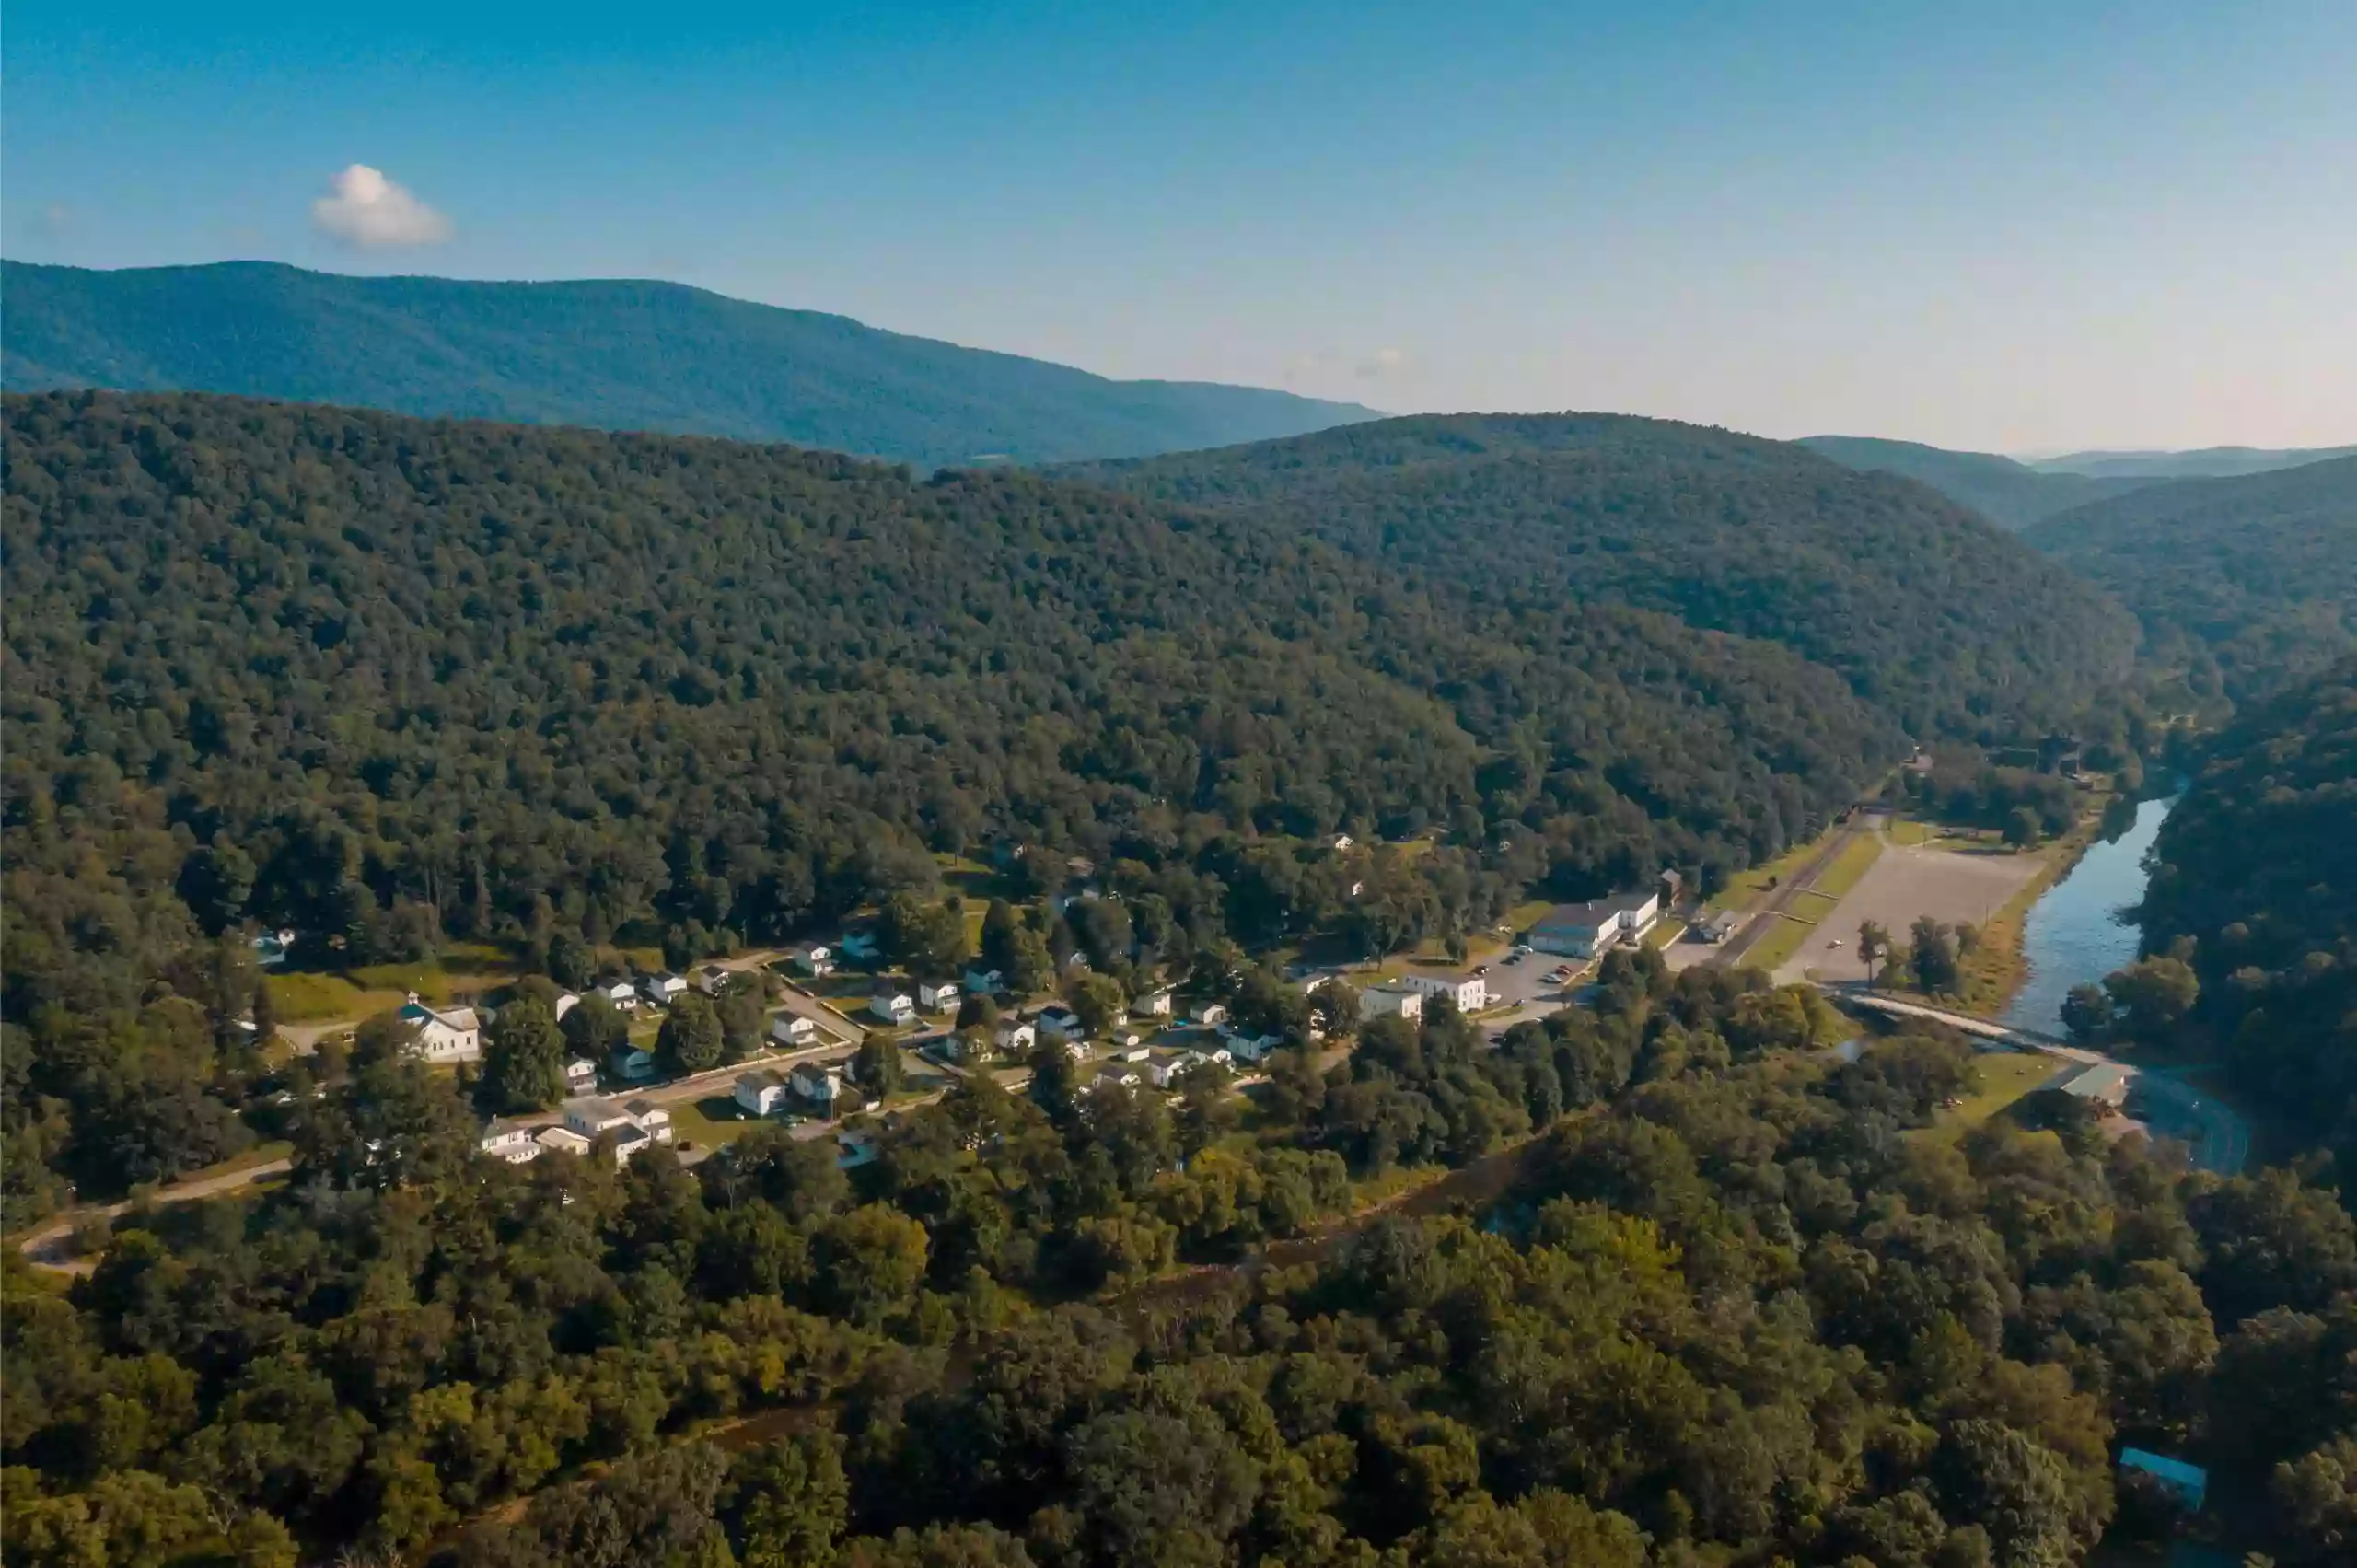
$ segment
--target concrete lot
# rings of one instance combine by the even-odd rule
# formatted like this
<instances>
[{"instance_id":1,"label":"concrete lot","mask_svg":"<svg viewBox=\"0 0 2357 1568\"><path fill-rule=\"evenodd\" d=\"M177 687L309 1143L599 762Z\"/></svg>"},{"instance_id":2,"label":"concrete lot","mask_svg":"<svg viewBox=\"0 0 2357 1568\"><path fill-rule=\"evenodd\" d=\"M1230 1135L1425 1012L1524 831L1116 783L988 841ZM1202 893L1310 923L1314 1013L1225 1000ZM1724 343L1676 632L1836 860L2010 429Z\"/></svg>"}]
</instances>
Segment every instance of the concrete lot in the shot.
<instances>
[{"instance_id":1,"label":"concrete lot","mask_svg":"<svg viewBox=\"0 0 2357 1568\"><path fill-rule=\"evenodd\" d=\"M1856 952L1857 933L1864 921L1875 921L1901 940L1914 921L1926 914L1944 923L1985 923L2038 873L2046 862L2044 854L1984 854L1892 843L1847 895L1822 914L1795 956L1775 971L1779 983L1814 977L1829 981L1856 981L1867 978Z\"/></svg>"}]
</instances>

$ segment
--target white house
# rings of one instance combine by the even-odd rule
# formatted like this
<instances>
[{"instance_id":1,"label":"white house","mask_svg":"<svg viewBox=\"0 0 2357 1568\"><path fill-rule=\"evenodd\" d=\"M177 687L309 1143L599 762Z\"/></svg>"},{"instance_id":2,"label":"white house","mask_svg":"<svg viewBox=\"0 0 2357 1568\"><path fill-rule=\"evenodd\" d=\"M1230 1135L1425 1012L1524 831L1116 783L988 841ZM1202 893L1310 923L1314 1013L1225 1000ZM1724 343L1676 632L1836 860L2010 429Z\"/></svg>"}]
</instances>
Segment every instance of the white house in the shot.
<instances>
[{"instance_id":1,"label":"white house","mask_svg":"<svg viewBox=\"0 0 2357 1568\"><path fill-rule=\"evenodd\" d=\"M642 1082L654 1077L656 1071L656 1062L652 1053L643 1049L626 1046L613 1052L610 1061L611 1070L617 1077L626 1082Z\"/></svg>"},{"instance_id":2,"label":"white house","mask_svg":"<svg viewBox=\"0 0 2357 1568\"><path fill-rule=\"evenodd\" d=\"M528 1163L542 1153L542 1146L536 1141L534 1129L511 1121L496 1120L488 1124L480 1137L479 1146L482 1153L500 1158L511 1164Z\"/></svg>"},{"instance_id":3,"label":"white house","mask_svg":"<svg viewBox=\"0 0 2357 1568\"><path fill-rule=\"evenodd\" d=\"M878 1020L894 1025L912 1024L915 1017L915 1002L907 993L897 989L877 990L870 998L867 1010Z\"/></svg>"},{"instance_id":4,"label":"white house","mask_svg":"<svg viewBox=\"0 0 2357 1568\"><path fill-rule=\"evenodd\" d=\"M790 961L804 974L812 978L820 978L832 972L836 966L836 955L832 948L822 943L799 944L789 951Z\"/></svg>"},{"instance_id":5,"label":"white house","mask_svg":"<svg viewBox=\"0 0 2357 1568\"><path fill-rule=\"evenodd\" d=\"M637 1156L654 1145L657 1141L650 1132L632 1123L620 1129L610 1135L614 1159L617 1167L625 1165Z\"/></svg>"},{"instance_id":6,"label":"white house","mask_svg":"<svg viewBox=\"0 0 2357 1568\"><path fill-rule=\"evenodd\" d=\"M1067 1007L1052 1005L1039 1012L1035 1020L1040 1031L1051 1036L1069 1040L1078 1037L1084 1032L1078 1016Z\"/></svg>"},{"instance_id":7,"label":"white house","mask_svg":"<svg viewBox=\"0 0 2357 1568\"><path fill-rule=\"evenodd\" d=\"M562 1106L564 1125L583 1137L593 1140L601 1134L634 1125L633 1115L620 1103L606 1097L592 1095L567 1099Z\"/></svg>"},{"instance_id":8,"label":"white house","mask_svg":"<svg viewBox=\"0 0 2357 1568\"><path fill-rule=\"evenodd\" d=\"M918 1003L924 1010L935 1012L949 1010L958 1005L960 994L958 984L945 981L937 982L921 982L918 991Z\"/></svg>"},{"instance_id":9,"label":"white house","mask_svg":"<svg viewBox=\"0 0 2357 1568\"><path fill-rule=\"evenodd\" d=\"M838 1066L806 1062L795 1066L788 1076L789 1086L795 1095L819 1109L821 1114L831 1114L847 1094L844 1079Z\"/></svg>"},{"instance_id":10,"label":"white house","mask_svg":"<svg viewBox=\"0 0 2357 1568\"><path fill-rule=\"evenodd\" d=\"M1256 1064L1284 1043L1282 1034L1254 1034L1242 1029L1223 1029L1220 1036L1233 1061Z\"/></svg>"},{"instance_id":11,"label":"white house","mask_svg":"<svg viewBox=\"0 0 2357 1568\"><path fill-rule=\"evenodd\" d=\"M1190 1005L1188 1014L1190 1020L1200 1025L1213 1027L1225 1023L1228 1016L1228 1011L1225 1005L1215 1001L1203 1000Z\"/></svg>"},{"instance_id":12,"label":"white house","mask_svg":"<svg viewBox=\"0 0 2357 1568\"><path fill-rule=\"evenodd\" d=\"M962 982L965 992L970 994L989 996L998 994L1005 989L1004 972L996 969L970 968L964 972Z\"/></svg>"},{"instance_id":13,"label":"white house","mask_svg":"<svg viewBox=\"0 0 2357 1568\"><path fill-rule=\"evenodd\" d=\"M580 1155L587 1153L593 1142L568 1127L561 1125L552 1125L540 1129L535 1140L543 1151Z\"/></svg>"},{"instance_id":14,"label":"white house","mask_svg":"<svg viewBox=\"0 0 2357 1568\"><path fill-rule=\"evenodd\" d=\"M415 1027L415 1050L427 1063L443 1063L477 1061L481 1056L479 1019L473 1008L433 1009L422 1005L417 993L411 992L399 1016L402 1022Z\"/></svg>"},{"instance_id":15,"label":"white house","mask_svg":"<svg viewBox=\"0 0 2357 1568\"><path fill-rule=\"evenodd\" d=\"M552 1016L560 1022L581 1000L580 994L568 991L559 993L553 1002Z\"/></svg>"},{"instance_id":16,"label":"white house","mask_svg":"<svg viewBox=\"0 0 2357 1568\"><path fill-rule=\"evenodd\" d=\"M566 1062L564 1070L567 1082L568 1092L574 1095L586 1094L594 1090L597 1077L597 1067L593 1059L584 1056L572 1058Z\"/></svg>"},{"instance_id":17,"label":"white house","mask_svg":"<svg viewBox=\"0 0 2357 1568\"><path fill-rule=\"evenodd\" d=\"M1173 1013L1173 993L1168 987L1158 987L1144 992L1132 1001L1130 1010L1133 1016L1143 1018L1168 1018Z\"/></svg>"},{"instance_id":18,"label":"white house","mask_svg":"<svg viewBox=\"0 0 2357 1568\"><path fill-rule=\"evenodd\" d=\"M674 1140L670 1112L662 1106L645 1098L635 1098L625 1103L624 1109L634 1123L658 1144L668 1144Z\"/></svg>"},{"instance_id":19,"label":"white house","mask_svg":"<svg viewBox=\"0 0 2357 1568\"><path fill-rule=\"evenodd\" d=\"M714 965L705 965L698 971L696 979L697 987L709 996L717 997L722 994L734 972Z\"/></svg>"},{"instance_id":20,"label":"white house","mask_svg":"<svg viewBox=\"0 0 2357 1568\"><path fill-rule=\"evenodd\" d=\"M1411 971L1402 977L1402 983L1430 998L1446 998L1460 1013L1469 1015L1488 1005L1488 985L1486 980L1480 977L1436 971Z\"/></svg>"},{"instance_id":21,"label":"white house","mask_svg":"<svg viewBox=\"0 0 2357 1568\"><path fill-rule=\"evenodd\" d=\"M1534 949L1560 956L1590 958L1622 943L1640 939L1660 916L1660 896L1658 890L1637 890L1582 903L1555 906L1530 929L1527 939Z\"/></svg>"},{"instance_id":22,"label":"white house","mask_svg":"<svg viewBox=\"0 0 2357 1568\"><path fill-rule=\"evenodd\" d=\"M1007 1017L996 1026L994 1040L997 1051L1004 1055L1027 1054L1037 1046L1038 1031L1031 1022Z\"/></svg>"},{"instance_id":23,"label":"white house","mask_svg":"<svg viewBox=\"0 0 2357 1568\"><path fill-rule=\"evenodd\" d=\"M647 1000L656 1004L668 1005L674 1002L689 989L689 981L683 977L668 971L662 974L646 977L642 982L642 992Z\"/></svg>"},{"instance_id":24,"label":"white house","mask_svg":"<svg viewBox=\"0 0 2357 1568\"><path fill-rule=\"evenodd\" d=\"M757 1116L769 1116L785 1109L790 1088L784 1077L775 1072L758 1071L738 1075L734 1082L733 1097L737 1104L748 1113Z\"/></svg>"},{"instance_id":25,"label":"white house","mask_svg":"<svg viewBox=\"0 0 2357 1568\"><path fill-rule=\"evenodd\" d=\"M629 981L617 981L599 989L598 993L603 995L610 1005L619 1011L633 1012L637 1008L639 1000L636 987Z\"/></svg>"},{"instance_id":26,"label":"white house","mask_svg":"<svg viewBox=\"0 0 2357 1568\"><path fill-rule=\"evenodd\" d=\"M1156 1087L1169 1088L1178 1076L1193 1066L1210 1062L1226 1065L1234 1059L1226 1048L1216 1048L1209 1051L1190 1050L1155 1053L1148 1061L1146 1072Z\"/></svg>"},{"instance_id":27,"label":"white house","mask_svg":"<svg viewBox=\"0 0 2357 1568\"><path fill-rule=\"evenodd\" d=\"M770 1038L774 1044L786 1049L798 1049L815 1042L818 1026L811 1018L789 1011L780 1013L771 1019L768 1031Z\"/></svg>"},{"instance_id":28,"label":"white house","mask_svg":"<svg viewBox=\"0 0 2357 1568\"><path fill-rule=\"evenodd\" d=\"M1411 1019L1421 1017L1425 993L1399 981L1386 981L1359 991L1359 1013L1363 1020L1393 1014Z\"/></svg>"}]
</instances>

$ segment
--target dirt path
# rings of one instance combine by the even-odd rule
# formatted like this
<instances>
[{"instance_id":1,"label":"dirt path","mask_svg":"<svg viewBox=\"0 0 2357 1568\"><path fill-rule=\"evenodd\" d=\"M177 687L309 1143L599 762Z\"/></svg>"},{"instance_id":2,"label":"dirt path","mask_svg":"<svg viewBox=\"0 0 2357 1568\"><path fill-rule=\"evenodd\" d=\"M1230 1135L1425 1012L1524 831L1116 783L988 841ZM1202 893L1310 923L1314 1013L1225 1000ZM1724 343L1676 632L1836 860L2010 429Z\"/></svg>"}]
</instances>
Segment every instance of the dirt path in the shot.
<instances>
[{"instance_id":1,"label":"dirt path","mask_svg":"<svg viewBox=\"0 0 2357 1568\"><path fill-rule=\"evenodd\" d=\"M95 1266L90 1260L59 1256L59 1249L77 1227L94 1219L112 1219L135 1206L133 1200L80 1209L61 1215L17 1244L28 1260L38 1266L70 1273L87 1273ZM290 1161L282 1157L241 1169L183 1181L157 1191L146 1202L161 1204L174 1204L218 1196L289 1172Z\"/></svg>"}]
</instances>

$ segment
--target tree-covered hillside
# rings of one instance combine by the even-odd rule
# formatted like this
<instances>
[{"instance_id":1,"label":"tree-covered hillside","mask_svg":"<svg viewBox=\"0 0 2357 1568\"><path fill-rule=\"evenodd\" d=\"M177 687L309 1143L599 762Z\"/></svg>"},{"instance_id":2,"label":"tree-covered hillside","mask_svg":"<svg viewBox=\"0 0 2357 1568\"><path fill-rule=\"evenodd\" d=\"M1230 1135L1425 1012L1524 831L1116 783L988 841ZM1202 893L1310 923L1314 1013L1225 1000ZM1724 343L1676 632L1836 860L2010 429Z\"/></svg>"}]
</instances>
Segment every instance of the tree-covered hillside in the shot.
<instances>
[{"instance_id":1,"label":"tree-covered hillside","mask_svg":"<svg viewBox=\"0 0 2357 1568\"><path fill-rule=\"evenodd\" d=\"M1052 1044L1018 1097L983 1073L869 1131L874 1157L844 1170L829 1144L762 1125L692 1168L660 1146L627 1163L550 1154L519 1167L480 1153L453 1083L376 1039L344 1061L298 1063L291 1179L217 1202L135 1208L93 1237L93 1271L61 1291L0 1254L10 1395L0 1413L1 1546L12 1565L390 1561L449 1568L1689 1568L1782 1562L1905 1568L2053 1568L2084 1561L2110 1523L2133 1540L2167 1529L2159 1498L2114 1483L2116 1443L2190 1454L2273 1504L2254 1539L2289 1566L2333 1563L2345 1523L2357 1228L2336 1202L2282 1172L2221 1181L2093 1126L1937 1125L1977 1073L1962 1040L1910 1034L1839 1058L1823 1002L1742 970L1667 972L1654 953L1613 955L1596 1006L1520 1026L1493 1050L1454 1011L1368 1022L1344 1061L1283 1050L1249 1121L1217 1072L1172 1094L1080 1076ZM1475 1167L1458 1193L1504 1192L1474 1214L1422 1219L1351 1212L1434 1167ZM1282 1242L1299 1266L1237 1269Z\"/></svg>"},{"instance_id":2,"label":"tree-covered hillside","mask_svg":"<svg viewBox=\"0 0 2357 1568\"><path fill-rule=\"evenodd\" d=\"M2328 663L2357 641L2357 458L2344 458L2247 477L2179 481L2059 514L2026 532L2026 539L2114 593L2142 619L2149 662L2195 671L2197 689L2215 683L2235 698L2261 696Z\"/></svg>"},{"instance_id":3,"label":"tree-covered hillside","mask_svg":"<svg viewBox=\"0 0 2357 1568\"><path fill-rule=\"evenodd\" d=\"M1002 834L1153 861L1185 859L1219 834L1446 830L1480 854L1514 826L1513 875L1595 889L1671 865L1727 869L1774 851L1847 802L1902 746L1898 725L1822 668L1775 644L1711 634L1650 610L1480 594L1444 575L1379 569L1309 537L1011 471L924 481L841 457L690 439L451 424L211 398L57 394L7 403L6 758L10 1006L129 993L194 930L248 919L340 934L398 916L482 939L692 925L767 941L933 872L926 850L970 849ZM1968 660L1959 691L1988 698L2003 649Z\"/></svg>"},{"instance_id":4,"label":"tree-covered hillside","mask_svg":"<svg viewBox=\"0 0 2357 1568\"><path fill-rule=\"evenodd\" d=\"M1793 447L1719 430L1617 415L1433 416L1376 422L1284 441L1066 469L1143 495L1237 517L1249 528L1287 535L1305 532L1383 566L1450 580L1486 601L1513 605L1633 605L1676 615L1691 624L1782 643L1841 673L1857 692L1919 735L1984 736L1994 728L2056 718L2127 668L2133 629L2114 605L2051 568L1984 520L1904 480L1852 471Z\"/></svg>"},{"instance_id":5,"label":"tree-covered hillside","mask_svg":"<svg viewBox=\"0 0 2357 1568\"><path fill-rule=\"evenodd\" d=\"M2072 471L2045 471L1996 454L1950 450L1915 443L1871 437L1826 436L1805 438L1797 443L1847 467L1864 471L1889 472L1918 481L2011 530L2020 530L2059 511L2140 488L2154 480L2136 477L2096 477Z\"/></svg>"},{"instance_id":6,"label":"tree-covered hillside","mask_svg":"<svg viewBox=\"0 0 2357 1568\"><path fill-rule=\"evenodd\" d=\"M1175 450L1287 435L1370 416L1373 411L1256 389L1207 384L1113 381L1066 366L876 330L840 316L776 308L661 282L489 283L420 277L358 278L250 262L105 272L1 262L0 378L10 391L77 387L217 392L374 407L412 414L680 432L799 444L922 463L1027 462Z\"/></svg>"},{"instance_id":7,"label":"tree-covered hillside","mask_svg":"<svg viewBox=\"0 0 2357 1568\"><path fill-rule=\"evenodd\" d=\"M2200 985L2198 1019L2209 1027L2242 1080L2311 1134L2332 1137L2357 1157L2357 660L2349 660L2243 714L2215 740L2200 773L2163 827L2153 853L2155 868L2142 910L2145 947L2157 954L2189 942Z\"/></svg>"}]
</instances>

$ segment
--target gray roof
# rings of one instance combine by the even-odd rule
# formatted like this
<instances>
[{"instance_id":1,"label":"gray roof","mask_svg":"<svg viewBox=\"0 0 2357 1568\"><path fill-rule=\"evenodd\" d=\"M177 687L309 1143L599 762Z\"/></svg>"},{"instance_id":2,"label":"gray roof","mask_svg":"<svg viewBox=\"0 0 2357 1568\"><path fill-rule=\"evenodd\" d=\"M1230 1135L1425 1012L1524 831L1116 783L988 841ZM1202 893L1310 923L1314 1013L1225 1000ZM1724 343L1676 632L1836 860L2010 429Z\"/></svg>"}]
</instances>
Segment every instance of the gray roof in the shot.
<instances>
[{"instance_id":1,"label":"gray roof","mask_svg":"<svg viewBox=\"0 0 2357 1568\"><path fill-rule=\"evenodd\" d=\"M1533 930L1557 925L1589 928L1657 901L1658 893L1649 890L1634 890L1579 903L1559 905L1550 910L1535 923Z\"/></svg>"}]
</instances>

